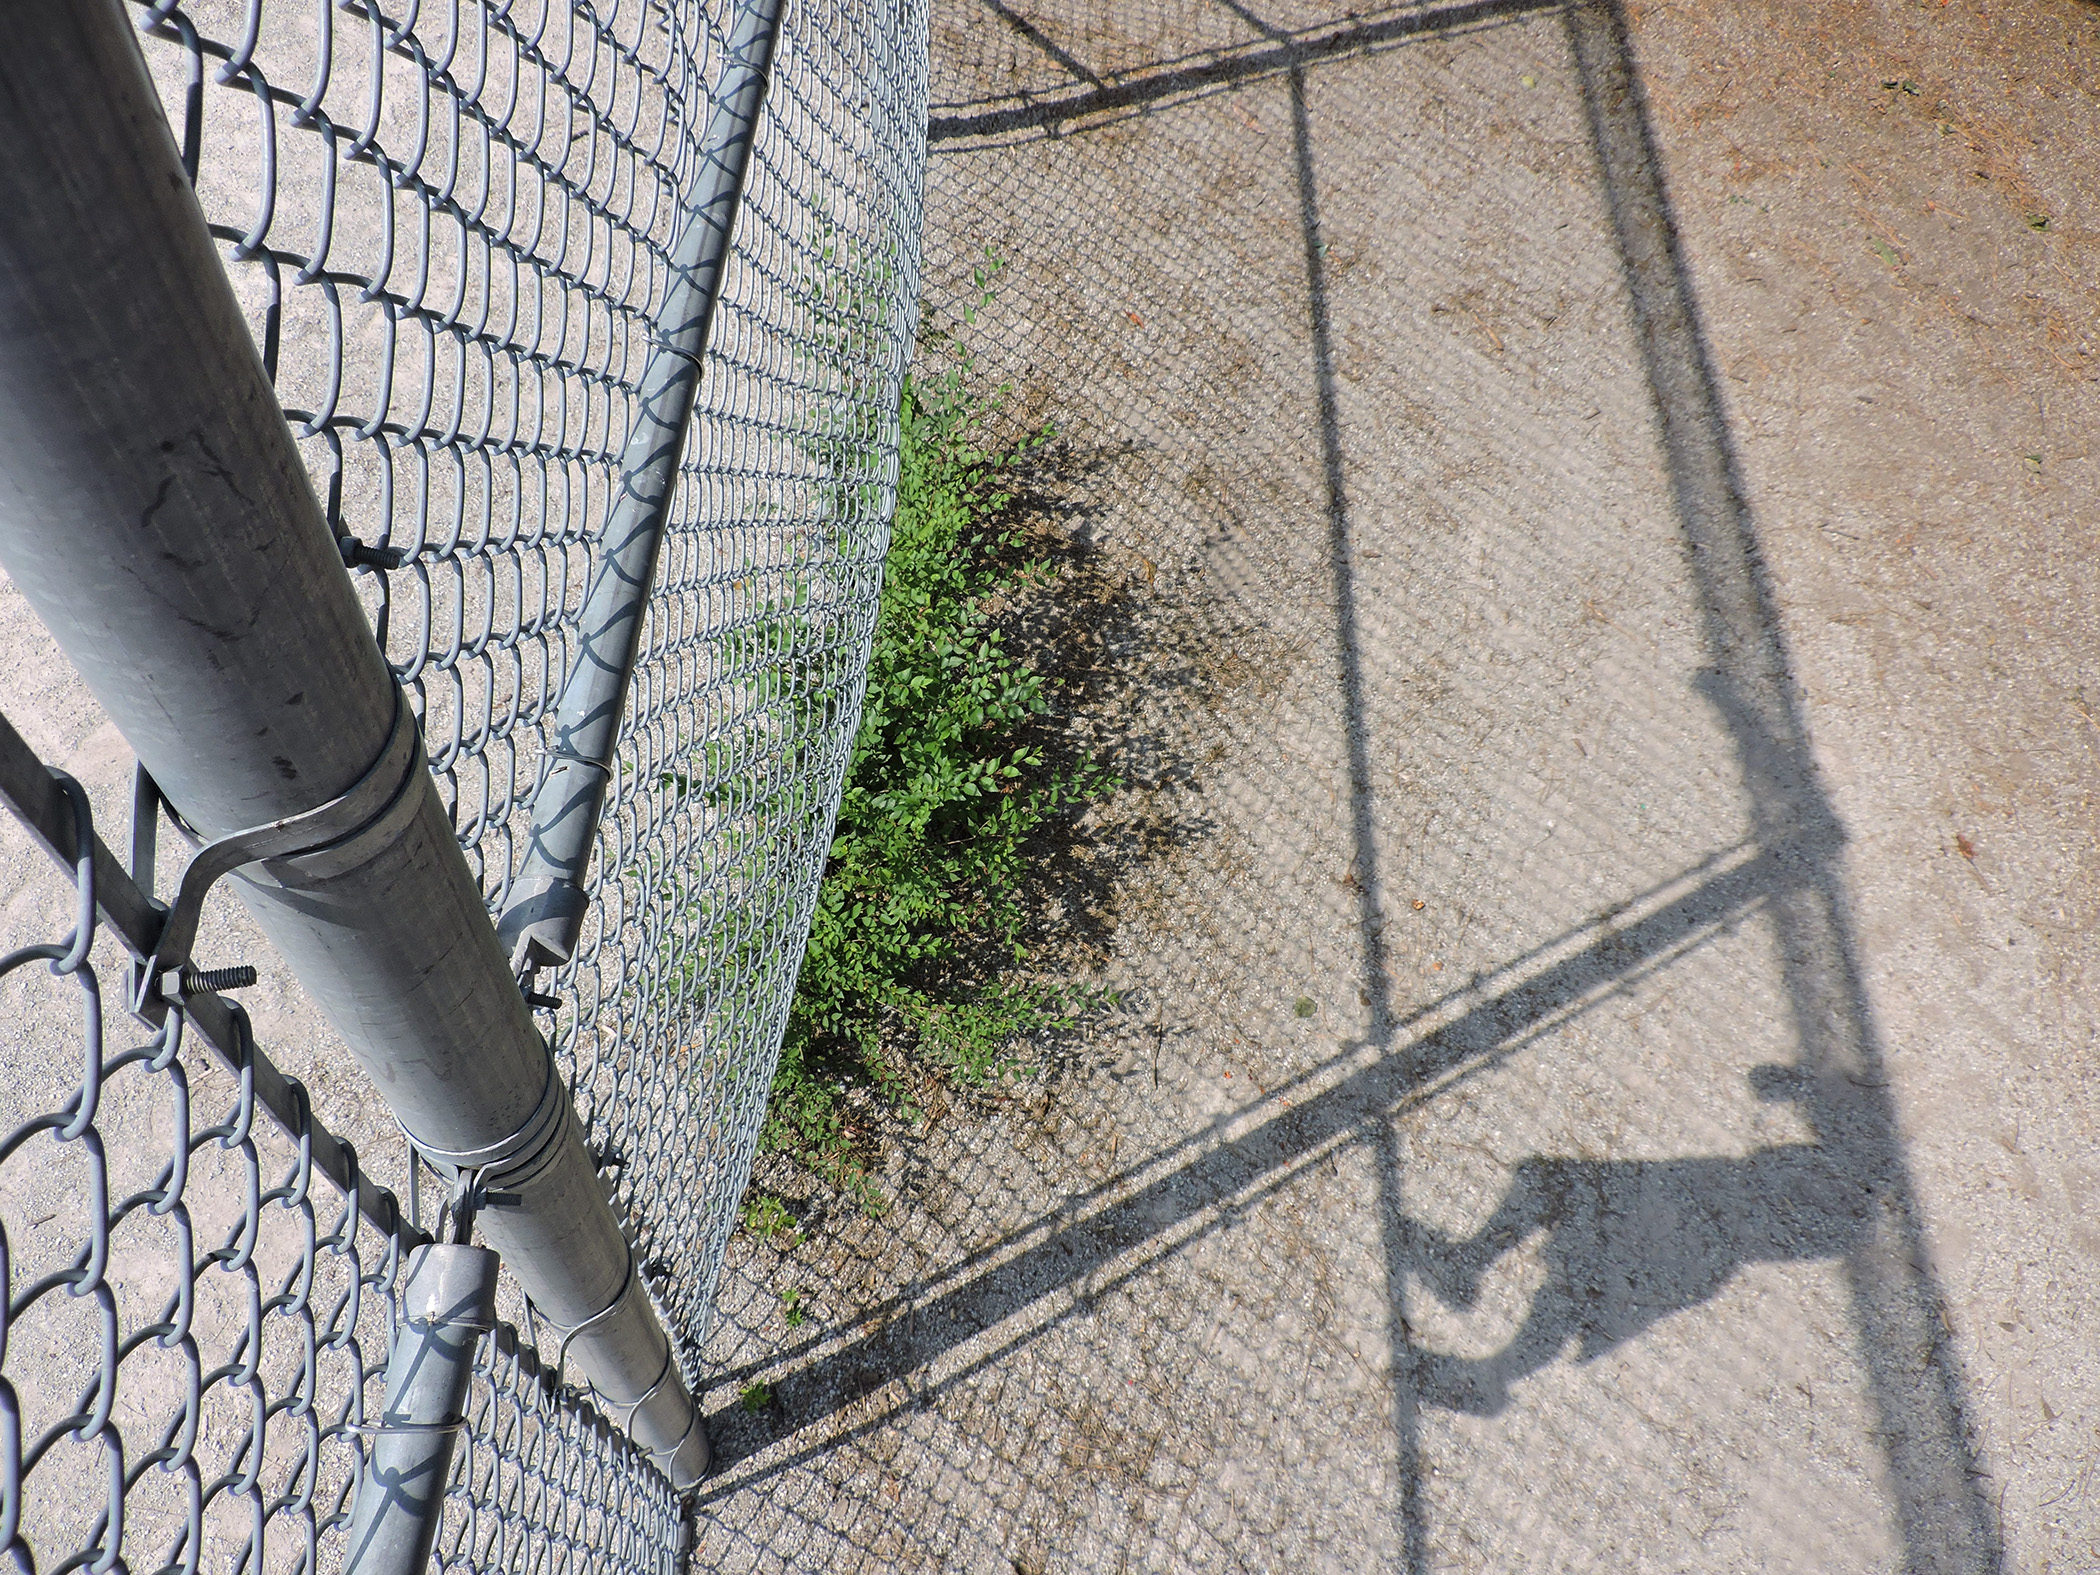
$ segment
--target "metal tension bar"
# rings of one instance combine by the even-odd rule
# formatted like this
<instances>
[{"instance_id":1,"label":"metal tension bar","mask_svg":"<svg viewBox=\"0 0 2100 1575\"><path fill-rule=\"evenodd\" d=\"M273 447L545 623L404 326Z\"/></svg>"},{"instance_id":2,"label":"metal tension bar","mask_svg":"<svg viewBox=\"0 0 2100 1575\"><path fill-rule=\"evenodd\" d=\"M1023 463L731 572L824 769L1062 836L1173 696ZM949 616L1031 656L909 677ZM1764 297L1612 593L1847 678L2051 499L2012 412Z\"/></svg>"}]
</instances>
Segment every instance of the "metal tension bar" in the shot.
<instances>
[{"instance_id":1,"label":"metal tension bar","mask_svg":"<svg viewBox=\"0 0 2100 1575\"><path fill-rule=\"evenodd\" d=\"M13 7L0 80L0 559L184 821L205 841L305 816L376 784L400 715L398 694L219 261L126 15L118 0ZM632 1255L430 775L415 769L378 820L349 842L268 859L259 874L235 873L235 889L333 1024L411 1139L450 1178L468 1158L515 1204L485 1212L480 1229L548 1320L570 1331L569 1359L680 1489L698 1482L709 1461L704 1429L650 1298L635 1291Z\"/></svg>"}]
</instances>

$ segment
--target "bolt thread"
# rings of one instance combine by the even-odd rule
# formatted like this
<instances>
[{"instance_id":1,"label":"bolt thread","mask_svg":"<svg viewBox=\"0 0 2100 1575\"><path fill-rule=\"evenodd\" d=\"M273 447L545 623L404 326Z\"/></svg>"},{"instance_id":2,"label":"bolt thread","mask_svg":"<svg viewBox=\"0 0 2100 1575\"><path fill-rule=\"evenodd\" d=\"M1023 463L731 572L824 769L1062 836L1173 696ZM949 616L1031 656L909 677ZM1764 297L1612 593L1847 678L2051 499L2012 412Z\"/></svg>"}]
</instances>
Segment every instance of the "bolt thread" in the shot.
<instances>
[{"instance_id":1,"label":"bolt thread","mask_svg":"<svg viewBox=\"0 0 2100 1575\"><path fill-rule=\"evenodd\" d=\"M186 994L214 993L253 986L258 980L257 969L251 965L237 965L232 967L204 970L186 966L181 973L182 988Z\"/></svg>"}]
</instances>

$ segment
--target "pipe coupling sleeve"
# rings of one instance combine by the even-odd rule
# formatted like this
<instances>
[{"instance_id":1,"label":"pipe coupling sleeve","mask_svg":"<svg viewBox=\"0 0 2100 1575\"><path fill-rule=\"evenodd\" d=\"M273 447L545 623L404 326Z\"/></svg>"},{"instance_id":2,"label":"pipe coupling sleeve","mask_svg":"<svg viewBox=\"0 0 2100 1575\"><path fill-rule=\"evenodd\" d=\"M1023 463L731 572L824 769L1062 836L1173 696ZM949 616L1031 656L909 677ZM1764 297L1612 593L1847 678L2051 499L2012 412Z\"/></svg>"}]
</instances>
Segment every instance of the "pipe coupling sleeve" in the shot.
<instances>
[{"instance_id":1,"label":"pipe coupling sleeve","mask_svg":"<svg viewBox=\"0 0 2100 1575\"><path fill-rule=\"evenodd\" d=\"M470 1329L485 1332L495 1328L498 1255L490 1249L468 1245L433 1243L413 1249L408 1257L403 1292L403 1315L406 1322L419 1328Z\"/></svg>"}]
</instances>

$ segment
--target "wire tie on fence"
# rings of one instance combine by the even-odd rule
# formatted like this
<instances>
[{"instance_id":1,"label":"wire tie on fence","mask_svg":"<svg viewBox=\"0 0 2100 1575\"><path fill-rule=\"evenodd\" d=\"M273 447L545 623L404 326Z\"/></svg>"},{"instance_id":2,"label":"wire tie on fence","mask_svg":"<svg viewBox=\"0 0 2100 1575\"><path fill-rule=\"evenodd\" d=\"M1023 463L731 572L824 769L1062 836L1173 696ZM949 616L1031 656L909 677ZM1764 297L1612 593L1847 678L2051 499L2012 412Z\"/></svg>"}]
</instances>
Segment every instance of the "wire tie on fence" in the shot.
<instances>
[{"instance_id":1,"label":"wire tie on fence","mask_svg":"<svg viewBox=\"0 0 2100 1575\"><path fill-rule=\"evenodd\" d=\"M695 1404L692 1409L691 1419L686 1430L669 1450L658 1452L660 1459L675 1460L683 1450L688 1440L699 1430L705 1436L705 1419L699 1406ZM712 1447L710 1443L709 1453L712 1457ZM711 1459L708 1470L712 1471Z\"/></svg>"},{"instance_id":2,"label":"wire tie on fence","mask_svg":"<svg viewBox=\"0 0 2100 1575\"><path fill-rule=\"evenodd\" d=\"M568 1107L568 1092L549 1050L543 1055L546 1074L539 1100L522 1125L508 1136L473 1150L446 1150L424 1140L402 1127L403 1135L440 1174L470 1172L488 1173L512 1168L517 1161L529 1161L541 1154L558 1136Z\"/></svg>"},{"instance_id":3,"label":"wire tie on fence","mask_svg":"<svg viewBox=\"0 0 2100 1575\"><path fill-rule=\"evenodd\" d=\"M512 1191L491 1190L484 1183L484 1168L462 1169L456 1178L446 1206L451 1210L454 1228L454 1245L468 1245L476 1217L481 1209L514 1207L522 1204L522 1194Z\"/></svg>"},{"instance_id":4,"label":"wire tie on fence","mask_svg":"<svg viewBox=\"0 0 2100 1575\"><path fill-rule=\"evenodd\" d=\"M468 1418L461 1417L453 1420L436 1422L395 1421L372 1424L347 1424L347 1431L364 1436L431 1436L458 1432L468 1426Z\"/></svg>"},{"instance_id":5,"label":"wire tie on fence","mask_svg":"<svg viewBox=\"0 0 2100 1575\"><path fill-rule=\"evenodd\" d=\"M654 351L684 359L698 369L704 369L704 351L695 351L673 342L670 338L659 335L652 335L650 341L651 347Z\"/></svg>"},{"instance_id":6,"label":"wire tie on fence","mask_svg":"<svg viewBox=\"0 0 2100 1575\"><path fill-rule=\"evenodd\" d=\"M608 1320L625 1305L639 1281L639 1272L634 1260L633 1248L630 1244L627 1251L627 1267L621 1290L607 1306L564 1331L558 1348L554 1367L557 1374L564 1369L567 1351L575 1338L595 1325Z\"/></svg>"},{"instance_id":7,"label":"wire tie on fence","mask_svg":"<svg viewBox=\"0 0 2100 1575\"><path fill-rule=\"evenodd\" d=\"M610 769L609 764L578 752L565 742L559 742L548 752L547 759L556 764L570 764L586 766L609 775Z\"/></svg>"},{"instance_id":8,"label":"wire tie on fence","mask_svg":"<svg viewBox=\"0 0 2100 1575\"><path fill-rule=\"evenodd\" d=\"M622 1431L631 1438L634 1430L633 1421L640 1408L645 1404L660 1390L675 1371L675 1354L668 1342L664 1364L656 1380L633 1402L625 1408L625 1414L621 1424ZM696 1404L693 1409L696 1417L699 1411Z\"/></svg>"},{"instance_id":9,"label":"wire tie on fence","mask_svg":"<svg viewBox=\"0 0 2100 1575\"><path fill-rule=\"evenodd\" d=\"M204 899L221 877L261 860L299 857L342 847L367 834L400 805L418 773L420 737L404 695L398 684L394 685L394 713L389 735L372 764L346 792L306 812L216 838L198 850L182 874L177 897L163 924L152 953L140 968L138 994L132 1008L142 1014L169 995L170 974L177 995L182 991Z\"/></svg>"}]
</instances>

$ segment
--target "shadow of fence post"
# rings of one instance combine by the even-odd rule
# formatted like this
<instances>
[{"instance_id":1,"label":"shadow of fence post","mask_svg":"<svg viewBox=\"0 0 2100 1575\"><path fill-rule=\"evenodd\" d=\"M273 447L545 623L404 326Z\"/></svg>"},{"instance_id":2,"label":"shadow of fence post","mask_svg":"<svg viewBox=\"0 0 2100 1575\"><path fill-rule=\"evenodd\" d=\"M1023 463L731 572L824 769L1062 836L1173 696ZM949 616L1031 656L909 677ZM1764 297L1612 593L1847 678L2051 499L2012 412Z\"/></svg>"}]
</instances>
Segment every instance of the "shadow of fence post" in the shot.
<instances>
[{"instance_id":1,"label":"shadow of fence post","mask_svg":"<svg viewBox=\"0 0 2100 1575\"><path fill-rule=\"evenodd\" d=\"M1688 548L1713 664L1701 681L1737 750L1757 842L1797 867L1769 898L1808 1091L1805 1106L1819 1139L1871 1190L1866 1222L1845 1255L1855 1318L1909 1571L1970 1575L2002 1567L2000 1539L1964 1416L1959 1359L1948 1343L1943 1300L1931 1270L1852 937L1838 860L1843 834L1818 778L1797 704L1785 645L1761 556L1618 0L1585 0L1563 14L1673 496Z\"/></svg>"}]
</instances>

